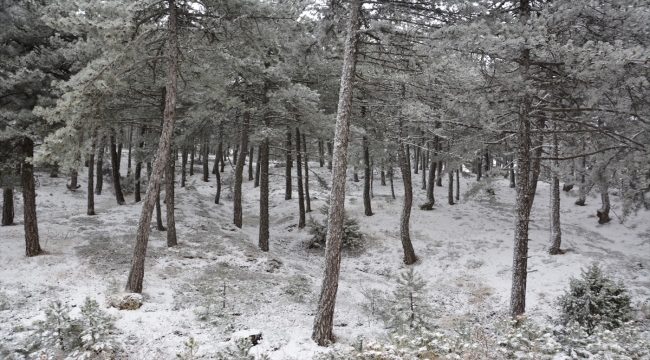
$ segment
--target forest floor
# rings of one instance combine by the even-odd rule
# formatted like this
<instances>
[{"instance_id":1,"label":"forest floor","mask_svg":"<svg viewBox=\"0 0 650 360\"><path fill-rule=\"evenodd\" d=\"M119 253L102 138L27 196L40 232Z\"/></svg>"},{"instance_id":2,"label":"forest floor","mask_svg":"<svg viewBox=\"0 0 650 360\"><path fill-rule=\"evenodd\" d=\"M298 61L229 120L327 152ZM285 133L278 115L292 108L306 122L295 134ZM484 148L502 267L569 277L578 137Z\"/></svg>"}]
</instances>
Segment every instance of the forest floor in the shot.
<instances>
[{"instance_id":1,"label":"forest floor","mask_svg":"<svg viewBox=\"0 0 650 360\"><path fill-rule=\"evenodd\" d=\"M284 168L271 166L271 227L270 250L267 254L258 249L259 192L250 181L244 181L244 224L241 230L232 225L232 168L226 169L221 205L214 205L215 177L204 183L199 171L189 178L186 188L176 188L176 218L179 246L167 249L165 233L155 230L155 214L147 253L142 308L132 311L105 308L116 317L117 336L131 359L170 359L186 350L183 344L192 336L200 346L199 353L211 359L238 330L258 329L264 336L256 351L265 352L273 359L311 359L322 350L310 338L314 314L324 267L324 249L307 249L308 229L298 229L298 208L295 181L292 200L284 200ZM37 173L37 201L39 232L44 255L25 258L21 195L16 194L16 226L0 227L0 294L6 305L0 309L0 344L19 341L19 333L44 317L45 306L58 299L78 310L87 296L105 305L107 296L124 287L130 266L141 205L135 204L131 193L125 206L116 205L110 182L105 181L103 194L95 198L97 216L86 216L86 177L80 174L81 189L71 192L66 187L66 178L50 178L47 173ZM447 187L436 187L436 205L433 211L418 210L427 196L421 188L421 175L413 175L415 191L411 222L411 238L419 261L411 267L427 281L427 292L441 326L451 329L463 323L504 316L509 306L514 225L514 192L502 178L492 180L495 196L481 191L466 200L462 195L476 183L474 176L461 179L461 200L455 205L447 205ZM530 251L526 314L541 322L558 317L557 299L568 287L570 277L580 277L581 270L597 261L608 275L626 284L635 307L650 300L650 212L645 210L630 214L622 224L614 213L611 223L598 225L595 211L600 207L600 199L590 194L584 207L575 206L576 190L561 193L562 255L549 256L549 187L540 181L531 216ZM385 339L389 331L383 322L371 313L372 304L366 295L375 289L388 295L397 285L396 278L409 267L403 265L399 229L403 195L401 179L395 178L396 201L390 194L390 186L381 186L375 174L371 218L363 215L362 182L347 182L346 214L359 220L365 243L361 248L344 251L334 324L337 347L352 343L360 336L369 339ZM325 218L318 210L330 193L316 181L315 174L329 182L329 171L311 162L310 191L314 219ZM621 200L612 193L613 212L621 216Z\"/></svg>"}]
</instances>

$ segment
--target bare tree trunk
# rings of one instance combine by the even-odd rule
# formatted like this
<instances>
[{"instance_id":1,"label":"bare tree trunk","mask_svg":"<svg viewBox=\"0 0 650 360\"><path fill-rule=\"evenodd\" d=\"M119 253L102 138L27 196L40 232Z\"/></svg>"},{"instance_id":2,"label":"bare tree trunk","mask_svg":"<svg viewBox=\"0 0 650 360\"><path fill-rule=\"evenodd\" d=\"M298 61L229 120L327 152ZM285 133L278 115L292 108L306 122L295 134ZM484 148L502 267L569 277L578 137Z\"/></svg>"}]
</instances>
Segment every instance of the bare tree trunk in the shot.
<instances>
[{"instance_id":1,"label":"bare tree trunk","mask_svg":"<svg viewBox=\"0 0 650 360\"><path fill-rule=\"evenodd\" d=\"M239 144L236 144L234 149L233 152L233 165L236 166L239 159L239 153L240 147L239 149ZM242 151L245 151L245 149L242 149Z\"/></svg>"},{"instance_id":2,"label":"bare tree trunk","mask_svg":"<svg viewBox=\"0 0 650 360\"><path fill-rule=\"evenodd\" d=\"M130 176L132 167L132 147L133 133L133 129L131 126L129 129L128 149L127 168L127 177Z\"/></svg>"},{"instance_id":3,"label":"bare tree trunk","mask_svg":"<svg viewBox=\"0 0 650 360\"><path fill-rule=\"evenodd\" d=\"M225 157L229 155L227 153L229 150L229 144L226 148L226 152L223 153L223 157L220 160L221 164L220 168L220 172L222 172L223 174L225 167Z\"/></svg>"},{"instance_id":4,"label":"bare tree trunk","mask_svg":"<svg viewBox=\"0 0 650 360\"><path fill-rule=\"evenodd\" d=\"M550 238L551 246L549 250L549 254L553 255L565 253L561 249L560 203L560 190L558 173L559 169L559 160L553 160L552 163L553 167L550 186L550 208L551 212L550 217ZM551 157L557 158L559 154L558 145L558 139L556 131L557 129L557 122L553 120L553 129L551 149Z\"/></svg>"},{"instance_id":5,"label":"bare tree trunk","mask_svg":"<svg viewBox=\"0 0 650 360\"><path fill-rule=\"evenodd\" d=\"M476 181L480 181L482 176L482 159L480 155L479 153L479 155L476 159L476 164L477 174Z\"/></svg>"},{"instance_id":6,"label":"bare tree trunk","mask_svg":"<svg viewBox=\"0 0 650 360\"><path fill-rule=\"evenodd\" d=\"M434 189L435 185L436 164L436 160L434 156L430 156L429 161L429 171L427 185L427 202L419 207L422 210L432 210L435 203ZM434 145L435 148L438 145Z\"/></svg>"},{"instance_id":7,"label":"bare tree trunk","mask_svg":"<svg viewBox=\"0 0 650 360\"><path fill-rule=\"evenodd\" d=\"M359 182L359 179L357 170L356 165L353 170L353 180L351 181L355 182Z\"/></svg>"},{"instance_id":8,"label":"bare tree trunk","mask_svg":"<svg viewBox=\"0 0 650 360\"><path fill-rule=\"evenodd\" d=\"M79 185L78 184L78 174L77 170L73 169L71 172L70 185L66 187L71 191L75 191L81 186Z\"/></svg>"},{"instance_id":9,"label":"bare tree trunk","mask_svg":"<svg viewBox=\"0 0 650 360\"><path fill-rule=\"evenodd\" d=\"M253 181L254 180L253 173L253 164L254 150L254 146L251 146L250 149L249 157L248 172L248 179L249 181Z\"/></svg>"},{"instance_id":10,"label":"bare tree trunk","mask_svg":"<svg viewBox=\"0 0 650 360\"><path fill-rule=\"evenodd\" d=\"M329 156L328 158L328 162L327 169L332 170L333 149L333 147L332 142L328 140L327 143L328 154Z\"/></svg>"},{"instance_id":11,"label":"bare tree trunk","mask_svg":"<svg viewBox=\"0 0 650 360\"><path fill-rule=\"evenodd\" d=\"M486 176L491 167L491 164L489 155L489 151L487 147L486 147L484 151L484 170L486 174Z\"/></svg>"},{"instance_id":12,"label":"bare tree trunk","mask_svg":"<svg viewBox=\"0 0 650 360\"><path fill-rule=\"evenodd\" d=\"M167 154L171 145L171 139L173 134L176 108L178 65L178 39L177 32L178 28L176 4L174 0L167 0L169 7L169 49L168 64L169 64L165 111L165 119L157 153L157 157L143 205L137 232L135 249L131 268L126 286L126 291L131 292L141 293L144 275L144 264L150 228L150 223L154 205L160 186L160 181L163 175L168 158Z\"/></svg>"},{"instance_id":13,"label":"bare tree trunk","mask_svg":"<svg viewBox=\"0 0 650 360\"><path fill-rule=\"evenodd\" d=\"M88 156L88 181L87 188L88 192L87 197L87 215L91 216L95 215L94 202L94 169L95 145L93 141L91 152Z\"/></svg>"},{"instance_id":14,"label":"bare tree trunk","mask_svg":"<svg viewBox=\"0 0 650 360\"><path fill-rule=\"evenodd\" d=\"M449 170L448 175L449 180L448 189L448 201L449 205L454 205L453 186L454 188L454 172L453 170Z\"/></svg>"},{"instance_id":15,"label":"bare tree trunk","mask_svg":"<svg viewBox=\"0 0 650 360\"><path fill-rule=\"evenodd\" d=\"M100 135L98 141L97 155L96 178L97 181L95 187L95 194L100 196L102 191L103 185L103 162L105 147L105 139L104 135Z\"/></svg>"},{"instance_id":16,"label":"bare tree trunk","mask_svg":"<svg viewBox=\"0 0 650 360\"><path fill-rule=\"evenodd\" d=\"M582 206L584 206L586 202L587 187L585 175L586 167L586 156L581 157L581 169L580 173L581 175L581 179L579 189L579 195L578 199L575 203L575 205ZM583 151L585 148L584 142L583 141Z\"/></svg>"},{"instance_id":17,"label":"bare tree trunk","mask_svg":"<svg viewBox=\"0 0 650 360\"><path fill-rule=\"evenodd\" d=\"M382 167L380 173L380 185L385 186L386 186L386 175L383 166Z\"/></svg>"},{"instance_id":18,"label":"bare tree trunk","mask_svg":"<svg viewBox=\"0 0 650 360\"><path fill-rule=\"evenodd\" d=\"M319 163L320 167L324 167L324 154L323 141L322 139L318 139L318 147L319 159Z\"/></svg>"},{"instance_id":19,"label":"bare tree trunk","mask_svg":"<svg viewBox=\"0 0 650 360\"><path fill-rule=\"evenodd\" d=\"M422 172L421 178L422 184L422 190L426 190L427 188L427 175L426 177L427 171L426 155L429 151L425 152L421 150L420 160L420 164Z\"/></svg>"},{"instance_id":20,"label":"bare tree trunk","mask_svg":"<svg viewBox=\"0 0 650 360\"><path fill-rule=\"evenodd\" d=\"M396 197L394 189L394 174L392 166L390 166L388 170L389 180L390 181L391 193L393 199L396 199Z\"/></svg>"},{"instance_id":21,"label":"bare tree trunk","mask_svg":"<svg viewBox=\"0 0 650 360\"><path fill-rule=\"evenodd\" d=\"M413 264L418 259L415 255L411 240L410 239L410 216L412 204L412 188L410 168L407 161L404 152L404 146L401 139L401 128L400 130L400 144L398 148L398 153L401 172L404 185L404 190L405 194L403 208L400 220L400 235L404 253L403 261L407 265Z\"/></svg>"},{"instance_id":22,"label":"bare tree trunk","mask_svg":"<svg viewBox=\"0 0 650 360\"><path fill-rule=\"evenodd\" d=\"M308 157L306 137L304 133L302 135L303 152L304 164L304 172L305 174L304 178L305 190L305 203L306 207L305 212L309 214L312 210L311 207L311 203L309 189L309 167L308 163L309 159Z\"/></svg>"},{"instance_id":23,"label":"bare tree trunk","mask_svg":"<svg viewBox=\"0 0 650 360\"><path fill-rule=\"evenodd\" d=\"M260 249L265 252L269 251L269 139L264 137L259 149L260 181L260 211L259 234L258 245Z\"/></svg>"},{"instance_id":24,"label":"bare tree trunk","mask_svg":"<svg viewBox=\"0 0 650 360\"><path fill-rule=\"evenodd\" d=\"M248 110L243 111L243 120L241 136L241 143L239 155L235 169L234 196L233 200L234 204L234 225L239 228L242 228L243 224L242 194L243 170L245 163L246 154L248 146L248 132L250 121L250 114Z\"/></svg>"},{"instance_id":25,"label":"bare tree trunk","mask_svg":"<svg viewBox=\"0 0 650 360\"><path fill-rule=\"evenodd\" d=\"M221 188L222 188L220 171L215 172L216 180L216 190L215 201L214 199L215 204L219 204L220 202ZM223 159L222 148L223 145L221 139L220 140L218 146L217 153L215 161L217 162Z\"/></svg>"},{"instance_id":26,"label":"bare tree trunk","mask_svg":"<svg viewBox=\"0 0 650 360\"><path fill-rule=\"evenodd\" d=\"M167 246L172 247L177 245L177 236L175 224L175 188L174 190L175 182L175 160L176 150L172 150L170 145L168 150L167 165L165 170L166 188L166 208L167 230ZM206 164L208 163L207 150L204 159L204 170L207 168Z\"/></svg>"},{"instance_id":27,"label":"bare tree trunk","mask_svg":"<svg viewBox=\"0 0 650 360\"><path fill-rule=\"evenodd\" d=\"M257 158L255 174L254 183L254 188L256 188L260 186L260 167L261 151L259 146L258 149L258 154Z\"/></svg>"},{"instance_id":28,"label":"bare tree trunk","mask_svg":"<svg viewBox=\"0 0 650 360\"><path fill-rule=\"evenodd\" d=\"M287 129L285 146L286 148L286 153L285 176L285 200L288 200L292 198L292 193L291 170L292 166L291 149L292 145L291 140L291 130Z\"/></svg>"},{"instance_id":29,"label":"bare tree trunk","mask_svg":"<svg viewBox=\"0 0 650 360\"><path fill-rule=\"evenodd\" d=\"M115 136L111 134L110 138L111 158L112 170L112 174L116 199L118 205L124 205L125 203L124 197L122 192L120 180L119 165L119 159L116 147Z\"/></svg>"},{"instance_id":30,"label":"bare tree trunk","mask_svg":"<svg viewBox=\"0 0 650 360\"><path fill-rule=\"evenodd\" d=\"M413 161L413 173L418 175L419 171L420 151L419 147L415 146L414 147L414 152Z\"/></svg>"},{"instance_id":31,"label":"bare tree trunk","mask_svg":"<svg viewBox=\"0 0 650 360\"><path fill-rule=\"evenodd\" d=\"M456 172L456 200L459 201L460 197L460 171L457 167Z\"/></svg>"},{"instance_id":32,"label":"bare tree trunk","mask_svg":"<svg viewBox=\"0 0 650 360\"><path fill-rule=\"evenodd\" d=\"M364 212L365 216L372 216L373 214L371 206L370 190L371 184L371 171L369 149L369 142L368 137L364 135L363 138L363 147L364 169L364 186L363 190Z\"/></svg>"},{"instance_id":33,"label":"bare tree trunk","mask_svg":"<svg viewBox=\"0 0 650 360\"><path fill-rule=\"evenodd\" d=\"M24 137L20 142L18 146L21 150L25 159L22 164L21 178L24 208L24 226L26 246L26 256L30 257L38 255L43 251L40 246L36 210L36 203L35 199L36 195L35 188L33 164L26 160L34 157L34 142L29 137Z\"/></svg>"},{"instance_id":34,"label":"bare tree trunk","mask_svg":"<svg viewBox=\"0 0 650 360\"><path fill-rule=\"evenodd\" d=\"M135 181L135 188L134 193L135 199L134 199L136 203L141 201L141 181L142 161L141 156L142 158L142 150L144 146L144 141L145 127L143 126L140 130L140 140L138 146L139 150L138 157L135 168L135 175L134 173Z\"/></svg>"},{"instance_id":35,"label":"bare tree trunk","mask_svg":"<svg viewBox=\"0 0 650 360\"><path fill-rule=\"evenodd\" d=\"M340 268L341 250L343 231L345 191L345 185L347 166L347 154L349 138L349 127L352 108L352 98L357 55L357 45L359 24L360 0L352 0L350 4L350 14L345 44L343 67L341 78L339 100L335 133L335 140L332 173L332 185L330 199L330 209L328 213L328 229L326 239L325 270L312 333L312 338L319 346L325 346L332 341L333 320Z\"/></svg>"},{"instance_id":36,"label":"bare tree trunk","mask_svg":"<svg viewBox=\"0 0 650 360\"><path fill-rule=\"evenodd\" d=\"M186 175L187 170L188 152L186 147L183 147L181 157L181 188L184 188L186 184L186 179L187 173ZM218 162L218 158L217 158L215 163Z\"/></svg>"},{"instance_id":37,"label":"bare tree trunk","mask_svg":"<svg viewBox=\"0 0 650 360\"><path fill-rule=\"evenodd\" d=\"M515 174L514 167L514 157L512 156L510 157L509 166L509 184L510 188L515 188L516 186Z\"/></svg>"},{"instance_id":38,"label":"bare tree trunk","mask_svg":"<svg viewBox=\"0 0 650 360\"><path fill-rule=\"evenodd\" d=\"M300 132L298 127L296 127L296 163L297 185L298 195L299 215L299 219L298 228L303 229L306 225L305 204L303 183L302 180L302 169L301 146L301 137Z\"/></svg>"},{"instance_id":39,"label":"bare tree trunk","mask_svg":"<svg viewBox=\"0 0 650 360\"><path fill-rule=\"evenodd\" d=\"M14 193L13 188L9 187L5 187L3 190L3 205L2 222L2 226L6 226L13 225L14 219L14 198L13 200Z\"/></svg>"},{"instance_id":40,"label":"bare tree trunk","mask_svg":"<svg viewBox=\"0 0 650 360\"><path fill-rule=\"evenodd\" d=\"M160 187L157 192L156 199L156 209L157 229L159 231L165 231L167 230L165 226L163 225L162 216L161 206L160 195Z\"/></svg>"},{"instance_id":41,"label":"bare tree trunk","mask_svg":"<svg viewBox=\"0 0 650 360\"><path fill-rule=\"evenodd\" d=\"M203 181L205 182L209 182L209 173L210 171L208 158L209 160L209 147L207 143L207 142L202 146L203 154L202 168L203 172Z\"/></svg>"},{"instance_id":42,"label":"bare tree trunk","mask_svg":"<svg viewBox=\"0 0 650 360\"><path fill-rule=\"evenodd\" d=\"M597 210L598 224L604 224L610 221L609 212L611 207L610 202L608 191L608 184L607 180L604 175L606 169L605 165L599 165L599 167L594 171L596 183L601 194L601 208Z\"/></svg>"},{"instance_id":43,"label":"bare tree trunk","mask_svg":"<svg viewBox=\"0 0 650 360\"><path fill-rule=\"evenodd\" d=\"M192 143L190 155L190 161L189 176L193 176L194 175L194 171L195 153L195 149L196 147L194 143Z\"/></svg>"}]
</instances>

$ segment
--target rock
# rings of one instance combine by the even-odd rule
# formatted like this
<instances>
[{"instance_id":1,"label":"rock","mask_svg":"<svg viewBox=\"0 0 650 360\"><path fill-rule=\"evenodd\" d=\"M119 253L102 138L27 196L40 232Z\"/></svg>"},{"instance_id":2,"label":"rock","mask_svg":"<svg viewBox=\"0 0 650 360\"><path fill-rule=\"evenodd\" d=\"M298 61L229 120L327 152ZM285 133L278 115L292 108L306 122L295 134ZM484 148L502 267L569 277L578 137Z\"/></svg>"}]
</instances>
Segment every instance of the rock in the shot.
<instances>
[{"instance_id":1,"label":"rock","mask_svg":"<svg viewBox=\"0 0 650 360\"><path fill-rule=\"evenodd\" d=\"M109 305L113 307L117 308L121 310L135 310L141 307L143 302L143 298L141 294L133 293L125 293L114 296L109 302Z\"/></svg>"},{"instance_id":2,"label":"rock","mask_svg":"<svg viewBox=\"0 0 650 360\"><path fill-rule=\"evenodd\" d=\"M241 338L246 338L250 340L253 346L257 345L262 338L262 332L259 330L253 329L249 329L251 330L244 330L238 331L232 334L231 339L234 340L243 339Z\"/></svg>"}]
</instances>

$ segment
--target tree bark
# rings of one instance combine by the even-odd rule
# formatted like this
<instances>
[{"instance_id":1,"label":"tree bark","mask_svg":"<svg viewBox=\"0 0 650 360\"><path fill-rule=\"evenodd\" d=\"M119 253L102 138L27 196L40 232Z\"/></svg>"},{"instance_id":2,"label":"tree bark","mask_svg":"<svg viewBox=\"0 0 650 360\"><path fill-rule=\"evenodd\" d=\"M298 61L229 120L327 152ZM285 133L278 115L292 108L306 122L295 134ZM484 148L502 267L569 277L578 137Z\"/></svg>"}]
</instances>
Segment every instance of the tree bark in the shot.
<instances>
[{"instance_id":1,"label":"tree bark","mask_svg":"<svg viewBox=\"0 0 650 360\"><path fill-rule=\"evenodd\" d=\"M597 210L598 223L602 225L610 221L609 212L611 207L610 202L608 191L608 184L607 180L604 175L605 173L605 165L599 165L599 167L594 171L595 177L599 190L601 194L601 208Z\"/></svg>"},{"instance_id":2,"label":"tree bark","mask_svg":"<svg viewBox=\"0 0 650 360\"><path fill-rule=\"evenodd\" d=\"M13 225L14 219L14 202L13 195L14 197L14 192L13 188L9 187L5 187L3 190L3 203L2 222L2 226L8 226Z\"/></svg>"},{"instance_id":3,"label":"tree bark","mask_svg":"<svg viewBox=\"0 0 650 360\"><path fill-rule=\"evenodd\" d=\"M579 195L578 199L575 203L575 205L582 206L584 206L586 202L587 187L585 174L586 168L586 156L581 157L581 169L580 173L581 175L581 179L579 189ZM584 142L583 141L583 151L585 148Z\"/></svg>"},{"instance_id":4,"label":"tree bark","mask_svg":"<svg viewBox=\"0 0 650 360\"><path fill-rule=\"evenodd\" d=\"M165 174L166 184L166 207L167 229L167 246L172 247L177 245L177 236L175 224L175 208L174 210L175 202L175 161L176 150L172 151L171 145L168 150L167 163ZM207 149L204 158L204 171L208 162Z\"/></svg>"},{"instance_id":5,"label":"tree bark","mask_svg":"<svg viewBox=\"0 0 650 360\"><path fill-rule=\"evenodd\" d=\"M427 185L427 202L419 207L422 210L432 210L435 203L434 189L435 187L436 161L435 156L430 156L429 161L429 171ZM435 148L437 145L434 145Z\"/></svg>"},{"instance_id":6,"label":"tree bark","mask_svg":"<svg viewBox=\"0 0 650 360\"><path fill-rule=\"evenodd\" d=\"M113 180L116 199L118 205L125 205L125 200L122 192L120 180L119 165L119 159L116 147L115 136L111 134L110 139L111 156L112 172L112 176Z\"/></svg>"},{"instance_id":7,"label":"tree bark","mask_svg":"<svg viewBox=\"0 0 650 360\"><path fill-rule=\"evenodd\" d=\"M382 167L380 173L380 185L385 186L386 186L386 175L383 166Z\"/></svg>"},{"instance_id":8,"label":"tree bark","mask_svg":"<svg viewBox=\"0 0 650 360\"><path fill-rule=\"evenodd\" d=\"M509 184L510 188L515 188L516 186L515 174L514 167L514 157L512 156L510 157L509 166Z\"/></svg>"},{"instance_id":9,"label":"tree bark","mask_svg":"<svg viewBox=\"0 0 650 360\"><path fill-rule=\"evenodd\" d=\"M371 206L370 188L371 186L371 171L369 149L369 142L368 137L364 135L363 138L363 146L364 168L364 186L363 190L364 212L365 216L372 216L373 214Z\"/></svg>"},{"instance_id":10,"label":"tree bark","mask_svg":"<svg viewBox=\"0 0 650 360\"><path fill-rule=\"evenodd\" d=\"M43 251L40 246L36 210L36 197L33 164L29 162L34 157L34 142L29 137L25 137L19 142L19 147L22 151L25 158L22 164L21 177L24 207L24 226L26 246L26 256L30 257L38 255Z\"/></svg>"},{"instance_id":11,"label":"tree bark","mask_svg":"<svg viewBox=\"0 0 650 360\"><path fill-rule=\"evenodd\" d=\"M309 159L308 157L306 137L304 133L302 135L303 152L304 166L304 170L305 176L304 174L305 194L305 207L306 205L305 212L309 214L312 210L311 207L311 203L309 189L309 167L308 163Z\"/></svg>"},{"instance_id":12,"label":"tree bark","mask_svg":"<svg viewBox=\"0 0 650 360\"><path fill-rule=\"evenodd\" d=\"M184 188L186 185L186 179L187 173L186 175L187 170L188 152L186 147L185 146L182 150L181 157L181 188ZM215 162L215 165L218 161L218 157Z\"/></svg>"},{"instance_id":13,"label":"tree bark","mask_svg":"<svg viewBox=\"0 0 650 360\"><path fill-rule=\"evenodd\" d=\"M132 164L132 150L133 130L131 126L129 129L128 149L127 168L127 176L130 176L131 172Z\"/></svg>"},{"instance_id":14,"label":"tree bark","mask_svg":"<svg viewBox=\"0 0 650 360\"><path fill-rule=\"evenodd\" d=\"M203 159L202 163L203 177L203 181L205 182L209 182L209 173L210 171L208 158L209 160L209 148L208 143L204 144L202 148L203 152Z\"/></svg>"},{"instance_id":15,"label":"tree bark","mask_svg":"<svg viewBox=\"0 0 650 360\"><path fill-rule=\"evenodd\" d=\"M194 171L195 153L195 149L196 147L194 143L193 143L191 147L190 158L189 176L193 176L194 175Z\"/></svg>"},{"instance_id":16,"label":"tree bark","mask_svg":"<svg viewBox=\"0 0 650 360\"><path fill-rule=\"evenodd\" d=\"M559 170L559 160L553 160L552 163L553 167L550 185L550 238L551 246L549 250L549 254L554 255L564 253L561 249L561 236L560 213L560 192L559 179L557 171ZM556 121L553 121L553 129L554 131L551 137L552 141L551 148L551 157L558 158L559 153L558 146L558 139L556 131L557 127Z\"/></svg>"},{"instance_id":17,"label":"tree bark","mask_svg":"<svg viewBox=\"0 0 650 360\"><path fill-rule=\"evenodd\" d=\"M258 149L258 154L257 158L255 174L254 181L254 188L256 188L260 186L260 167L261 151L259 146Z\"/></svg>"},{"instance_id":18,"label":"tree bark","mask_svg":"<svg viewBox=\"0 0 650 360\"><path fill-rule=\"evenodd\" d=\"M141 201L141 183L142 161L141 157L143 156L142 151L144 144L144 135L146 130L144 126L140 130L140 140L138 146L139 151L137 155L134 177L135 177L134 195L134 199L136 203Z\"/></svg>"},{"instance_id":19,"label":"tree bark","mask_svg":"<svg viewBox=\"0 0 650 360\"><path fill-rule=\"evenodd\" d=\"M94 207L94 170L95 144L93 143L91 152L88 156L88 181L87 188L88 192L87 197L87 215L91 216L96 215Z\"/></svg>"},{"instance_id":20,"label":"tree bark","mask_svg":"<svg viewBox=\"0 0 650 360\"><path fill-rule=\"evenodd\" d=\"M78 184L78 174L77 170L73 169L71 172L70 184L67 188L69 189L67 190L75 191L81 186L79 185Z\"/></svg>"},{"instance_id":21,"label":"tree bark","mask_svg":"<svg viewBox=\"0 0 650 360\"><path fill-rule=\"evenodd\" d=\"M135 249L131 268L126 286L126 291L131 292L141 293L144 275L144 264L150 228L150 224L154 205L164 171L174 129L177 88L178 64L178 28L176 4L174 0L167 0L169 7L169 51L168 62L169 66L166 96L165 119L157 153L157 157L143 205L137 232Z\"/></svg>"},{"instance_id":22,"label":"tree bark","mask_svg":"<svg viewBox=\"0 0 650 360\"><path fill-rule=\"evenodd\" d=\"M460 197L460 171L457 167L456 172L456 200L459 201Z\"/></svg>"},{"instance_id":23,"label":"tree bark","mask_svg":"<svg viewBox=\"0 0 650 360\"><path fill-rule=\"evenodd\" d=\"M215 172L216 180L216 190L215 201L214 199L215 204L219 204L220 202L221 188L222 187L221 182L221 178L220 171ZM223 145L221 140L220 139L218 146L215 162L222 160L223 153L222 147Z\"/></svg>"},{"instance_id":24,"label":"tree bark","mask_svg":"<svg viewBox=\"0 0 650 360\"><path fill-rule=\"evenodd\" d=\"M243 169L245 162L246 154L248 146L248 132L250 121L250 114L248 110L243 111L243 120L241 136L241 144L235 169L234 196L233 200L234 204L234 225L241 229L243 225L242 193Z\"/></svg>"},{"instance_id":25,"label":"tree bark","mask_svg":"<svg viewBox=\"0 0 650 360\"><path fill-rule=\"evenodd\" d=\"M105 147L104 136L100 135L98 140L97 155L96 176L95 195L101 195L103 186L103 162Z\"/></svg>"},{"instance_id":26,"label":"tree bark","mask_svg":"<svg viewBox=\"0 0 650 360\"><path fill-rule=\"evenodd\" d=\"M157 192L156 199L156 210L157 230L160 231L165 231L167 230L165 226L163 225L162 214L160 196L160 187Z\"/></svg>"},{"instance_id":27,"label":"tree bark","mask_svg":"<svg viewBox=\"0 0 650 360\"><path fill-rule=\"evenodd\" d=\"M250 149L249 157L248 172L248 181L252 181L254 180L253 173L253 164L254 150L254 146L251 146Z\"/></svg>"},{"instance_id":28,"label":"tree bark","mask_svg":"<svg viewBox=\"0 0 650 360\"><path fill-rule=\"evenodd\" d=\"M302 170L301 143L301 137L300 132L298 127L296 127L296 163L297 185L298 194L299 216L298 228L301 229L306 226L305 203Z\"/></svg>"},{"instance_id":29,"label":"tree bark","mask_svg":"<svg viewBox=\"0 0 650 360\"><path fill-rule=\"evenodd\" d=\"M328 156L329 154L328 160L328 164L327 166L328 170L332 170L333 149L332 142L328 140L327 142Z\"/></svg>"},{"instance_id":30,"label":"tree bark","mask_svg":"<svg viewBox=\"0 0 650 360\"><path fill-rule=\"evenodd\" d=\"M454 205L454 197L453 193L454 183L454 174L453 170L449 170L448 175L449 180L448 189L448 201L449 205Z\"/></svg>"},{"instance_id":31,"label":"tree bark","mask_svg":"<svg viewBox=\"0 0 650 360\"><path fill-rule=\"evenodd\" d=\"M265 137L259 147L260 185L260 213L259 232L258 245L260 249L265 252L269 251L269 139Z\"/></svg>"},{"instance_id":32,"label":"tree bark","mask_svg":"<svg viewBox=\"0 0 650 360\"><path fill-rule=\"evenodd\" d=\"M321 168L324 167L324 154L323 141L322 139L318 139L318 144L319 160L319 164Z\"/></svg>"},{"instance_id":33,"label":"tree bark","mask_svg":"<svg viewBox=\"0 0 650 360\"><path fill-rule=\"evenodd\" d=\"M389 182L390 180L391 194L393 199L396 199L396 197L394 189L394 174L392 166L390 166L388 170Z\"/></svg>"},{"instance_id":34,"label":"tree bark","mask_svg":"<svg viewBox=\"0 0 650 360\"><path fill-rule=\"evenodd\" d=\"M403 208L400 220L400 234L404 255L403 261L407 265L415 263L417 259L415 255L411 240L410 239L410 216L412 204L412 188L410 168L407 161L404 151L404 146L401 139L401 129L400 131L400 144L398 150L399 161L404 187L405 194Z\"/></svg>"},{"instance_id":35,"label":"tree bark","mask_svg":"<svg viewBox=\"0 0 650 360\"><path fill-rule=\"evenodd\" d=\"M292 166L291 149L292 145L291 140L291 130L287 129L285 146L286 148L286 153L285 176L285 200L288 200L292 198L292 191L291 170Z\"/></svg>"},{"instance_id":36,"label":"tree bark","mask_svg":"<svg viewBox=\"0 0 650 360\"><path fill-rule=\"evenodd\" d=\"M351 0L350 5L350 12L345 45L335 132L335 139L332 169L332 185L330 199L330 209L328 213L328 228L326 239L325 270L312 333L312 338L319 346L325 346L332 341L333 320L340 268L341 250L343 231L345 191L345 185L347 166L347 154L349 138L349 128L352 109L352 99L354 84L354 77L356 65L359 22L359 14L361 6L360 0Z\"/></svg>"}]
</instances>

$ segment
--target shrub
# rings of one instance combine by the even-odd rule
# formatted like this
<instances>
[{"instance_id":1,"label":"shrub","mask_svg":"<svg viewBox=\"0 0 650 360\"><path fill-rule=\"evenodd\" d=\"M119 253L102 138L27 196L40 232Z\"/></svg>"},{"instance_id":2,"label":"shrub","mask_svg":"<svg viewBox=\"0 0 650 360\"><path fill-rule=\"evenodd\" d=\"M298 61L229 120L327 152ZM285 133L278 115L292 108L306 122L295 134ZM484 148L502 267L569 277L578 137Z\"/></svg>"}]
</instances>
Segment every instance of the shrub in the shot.
<instances>
[{"instance_id":1,"label":"shrub","mask_svg":"<svg viewBox=\"0 0 650 360\"><path fill-rule=\"evenodd\" d=\"M360 247L363 243L363 238L360 230L360 226L357 219L351 218L344 214L342 245L345 248L355 248ZM326 243L327 227L327 222L319 222L310 216L307 225L309 229L308 232L312 237L308 243L308 248L318 248L325 247ZM318 210L323 214L327 216L329 209L329 205L324 205Z\"/></svg>"},{"instance_id":2,"label":"shrub","mask_svg":"<svg viewBox=\"0 0 650 360\"><path fill-rule=\"evenodd\" d=\"M559 304L561 308L563 324L567 324L575 321L585 328L587 334L592 334L598 325L610 330L619 327L630 319L630 298L625 287L622 283L616 283L603 275L602 270L597 264L592 264L586 271L582 270L582 279L571 278L569 290L559 298Z\"/></svg>"},{"instance_id":3,"label":"shrub","mask_svg":"<svg viewBox=\"0 0 650 360\"><path fill-rule=\"evenodd\" d=\"M311 292L311 282L309 278L303 275L299 274L292 277L289 282L283 289L285 293L291 296L296 300L302 303Z\"/></svg>"}]
</instances>

